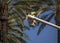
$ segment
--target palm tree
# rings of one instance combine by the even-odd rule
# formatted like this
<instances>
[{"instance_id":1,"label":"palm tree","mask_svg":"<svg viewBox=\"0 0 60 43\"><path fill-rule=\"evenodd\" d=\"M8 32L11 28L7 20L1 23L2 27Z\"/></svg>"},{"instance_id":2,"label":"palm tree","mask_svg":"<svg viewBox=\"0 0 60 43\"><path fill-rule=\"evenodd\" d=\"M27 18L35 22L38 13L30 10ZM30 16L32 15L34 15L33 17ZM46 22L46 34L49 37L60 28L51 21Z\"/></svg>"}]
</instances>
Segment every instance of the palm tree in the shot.
<instances>
[{"instance_id":1,"label":"palm tree","mask_svg":"<svg viewBox=\"0 0 60 43\"><path fill-rule=\"evenodd\" d=\"M25 22L23 21L27 19L29 23L29 26L35 27L36 25L40 23L38 20L35 20L31 18L27 17L27 15L31 15L36 17L40 16L38 15L45 12L45 11L49 11L50 10L55 11L55 5L52 0L47 1L49 0L41 0L33 1L25 0L27 1L22 0L24 1L20 0L3 0L7 5L8 3L8 15L9 13L8 18L8 25L6 26L8 26L7 39L8 39L7 42L10 43L17 43L15 42L20 43L26 43L24 39L22 39L22 37L26 37L28 39L30 38L25 34L22 32L27 29L29 30L29 27L25 26L23 22ZM49 13L52 15L46 15L43 17L40 18L47 21L50 21L54 15L54 14ZM38 36L39 34L43 29L43 28L47 25L42 23L39 28L38 32L37 33ZM49 17L49 18L46 17L50 16ZM52 7L53 7L53 8L52 9ZM57 16L56 15L56 17L57 17ZM58 20L58 19L57 18L57 20ZM39 22L36 22L37 21ZM5 21L5 23L6 23L6 22ZM6 32L5 31L5 33L6 33ZM6 43L6 42L5 41L5 43Z\"/></svg>"},{"instance_id":2,"label":"palm tree","mask_svg":"<svg viewBox=\"0 0 60 43\"><path fill-rule=\"evenodd\" d=\"M11 7L11 6L9 6L9 5L11 1L13 2L12 0L0 0L1 3L0 4L2 5L0 6L0 16L1 18L0 19L1 22L0 23L1 24L0 31L1 31L0 36L3 37L1 38L2 43L16 43L17 42L17 43L26 43L26 41L23 39L24 36L26 38L29 40L30 40L29 37L25 33L23 33L23 31L24 29L30 29L28 27L24 26L23 21L24 18L22 17L24 14L22 13L22 15L17 15L20 14L17 10L20 10L17 7ZM14 12L10 12L13 11L14 8ZM8 14L10 14L8 15ZM17 10L16 10L17 9ZM7 19L8 18L8 19ZM7 21L8 20L8 21ZM0 43L1 43L1 42Z\"/></svg>"}]
</instances>

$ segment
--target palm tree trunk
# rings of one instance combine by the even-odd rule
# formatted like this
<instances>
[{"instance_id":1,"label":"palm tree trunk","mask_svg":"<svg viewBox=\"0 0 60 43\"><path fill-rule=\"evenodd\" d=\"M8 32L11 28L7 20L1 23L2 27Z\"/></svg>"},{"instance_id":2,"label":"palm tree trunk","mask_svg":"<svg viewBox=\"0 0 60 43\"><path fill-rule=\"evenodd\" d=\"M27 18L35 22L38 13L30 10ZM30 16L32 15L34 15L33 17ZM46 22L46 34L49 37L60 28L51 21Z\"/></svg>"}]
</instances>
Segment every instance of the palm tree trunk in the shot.
<instances>
[{"instance_id":1,"label":"palm tree trunk","mask_svg":"<svg viewBox=\"0 0 60 43\"><path fill-rule=\"evenodd\" d=\"M1 21L1 25L2 33L2 43L7 43L7 29L6 25L7 27L6 21Z\"/></svg>"},{"instance_id":2,"label":"palm tree trunk","mask_svg":"<svg viewBox=\"0 0 60 43\"><path fill-rule=\"evenodd\" d=\"M57 2L56 9L56 17L55 15L56 23L59 27L60 25L60 2ZM58 31L58 43L60 43L60 28Z\"/></svg>"},{"instance_id":3,"label":"palm tree trunk","mask_svg":"<svg viewBox=\"0 0 60 43\"><path fill-rule=\"evenodd\" d=\"M1 24L0 27L1 33L1 37L2 43L7 43L7 17L8 11L7 13L8 9L7 4L5 5L6 4L2 1L0 1L1 2L0 5L1 3L0 10L0 20Z\"/></svg>"}]
</instances>

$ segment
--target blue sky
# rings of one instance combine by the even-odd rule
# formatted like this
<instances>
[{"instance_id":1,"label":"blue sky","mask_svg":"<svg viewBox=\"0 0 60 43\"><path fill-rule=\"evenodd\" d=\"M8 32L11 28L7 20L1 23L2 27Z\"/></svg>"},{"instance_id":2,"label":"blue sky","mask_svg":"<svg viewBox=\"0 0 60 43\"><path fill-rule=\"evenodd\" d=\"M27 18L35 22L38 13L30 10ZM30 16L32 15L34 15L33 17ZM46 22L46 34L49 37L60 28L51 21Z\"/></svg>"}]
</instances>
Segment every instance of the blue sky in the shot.
<instances>
[{"instance_id":1,"label":"blue sky","mask_svg":"<svg viewBox=\"0 0 60 43\"><path fill-rule=\"evenodd\" d=\"M38 37L37 34L37 33L39 26L36 26L35 28L31 28L30 26L30 30L23 31L31 38L32 41L27 40L26 39L27 43L58 43L58 42L57 29L48 25L46 25L46 26L41 32ZM45 15L51 13L52 12L53 14L53 11L50 10L50 11L43 13L42 15L43 17L43 14ZM53 17L50 22L53 23L55 23L54 17ZM27 21L24 22L25 24L26 25L28 26L28 25Z\"/></svg>"}]
</instances>

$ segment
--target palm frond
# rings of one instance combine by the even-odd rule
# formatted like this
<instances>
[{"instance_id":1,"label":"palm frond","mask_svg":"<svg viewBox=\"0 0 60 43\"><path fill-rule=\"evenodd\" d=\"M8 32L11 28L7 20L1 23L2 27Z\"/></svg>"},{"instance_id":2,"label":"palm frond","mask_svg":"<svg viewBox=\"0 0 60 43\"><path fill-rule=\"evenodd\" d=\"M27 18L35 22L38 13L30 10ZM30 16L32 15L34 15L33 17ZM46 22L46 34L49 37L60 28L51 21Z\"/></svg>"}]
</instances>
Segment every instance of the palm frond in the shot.
<instances>
[{"instance_id":1,"label":"palm frond","mask_svg":"<svg viewBox=\"0 0 60 43\"><path fill-rule=\"evenodd\" d=\"M37 35L39 35L41 31L44 29L45 26L47 25L43 23L39 27L38 32L37 32ZM47 17L45 18L47 22L48 21L49 22L52 18L54 14L51 15L48 18ZM46 18L47 18L47 19Z\"/></svg>"},{"instance_id":2,"label":"palm frond","mask_svg":"<svg viewBox=\"0 0 60 43\"><path fill-rule=\"evenodd\" d=\"M8 36L7 36L10 42L12 39L12 42L17 43L15 42L20 43L26 43L26 41L22 39L22 38L17 36L14 34L8 34Z\"/></svg>"},{"instance_id":3,"label":"palm frond","mask_svg":"<svg viewBox=\"0 0 60 43\"><path fill-rule=\"evenodd\" d=\"M9 25L8 34L12 33L10 34L15 34L17 36L18 34L18 37L22 37L22 36L27 39L30 40L30 38L24 33L22 33L24 32L18 29L14 29L10 26Z\"/></svg>"},{"instance_id":4,"label":"palm frond","mask_svg":"<svg viewBox=\"0 0 60 43\"><path fill-rule=\"evenodd\" d=\"M48 6L47 4L40 0L37 0L35 1L35 0L23 0L21 1L21 0L4 0L5 3L8 4L8 9L9 11L8 12L9 13L9 17L8 17L8 34L7 33L8 43L16 43L17 42L17 43L26 43L26 41L22 37L26 38L27 40L30 40L30 38L23 32L23 30L28 29L29 30L29 27L25 26L24 23L23 23L26 18L27 12L30 13L30 12L36 6L40 8L41 7L41 9L43 10L42 13L50 9L52 7ZM40 12L40 10L39 11L37 11L37 14L41 14L39 13ZM45 27L46 24L43 25L43 24L41 26ZM49 21L51 18L48 18L47 21ZM52 1L49 0L50 3L52 3ZM44 6L44 5L47 5L47 7ZM40 27L42 31L42 27ZM47 2L48 0L45 0ZM26 11L27 9L28 11ZM48 15L46 16L47 17ZM16 24L13 24L16 23ZM38 34L39 34L39 31ZM50 19L48 20L48 19ZM48 3L49 4L49 3ZM42 7L41 7L42 6ZM44 7L44 8L43 7ZM36 8L35 8L36 9ZM33 19L32 19L33 20ZM40 31L40 30L39 30Z\"/></svg>"}]
</instances>

